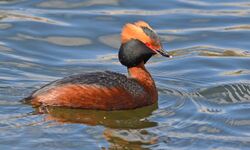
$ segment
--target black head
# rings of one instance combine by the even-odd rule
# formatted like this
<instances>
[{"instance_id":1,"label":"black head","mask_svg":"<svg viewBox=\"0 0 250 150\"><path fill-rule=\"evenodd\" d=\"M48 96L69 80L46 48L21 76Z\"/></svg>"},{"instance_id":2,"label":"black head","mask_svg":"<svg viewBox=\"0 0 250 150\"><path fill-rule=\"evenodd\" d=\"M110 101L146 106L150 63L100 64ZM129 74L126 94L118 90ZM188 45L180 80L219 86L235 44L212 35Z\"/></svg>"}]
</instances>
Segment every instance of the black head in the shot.
<instances>
[{"instance_id":1,"label":"black head","mask_svg":"<svg viewBox=\"0 0 250 150\"><path fill-rule=\"evenodd\" d=\"M121 63L122 64L128 67L133 67L143 62L145 63L154 55L158 53L166 57L171 57L164 51L163 51L161 42L159 37L158 36L148 24L142 21L140 21L133 24L126 24L123 28L121 35L122 43L119 52L119 59Z\"/></svg>"},{"instance_id":2,"label":"black head","mask_svg":"<svg viewBox=\"0 0 250 150\"><path fill-rule=\"evenodd\" d=\"M118 56L121 63L122 64L128 67L131 67L136 66L142 62L146 63L149 59L149 58L155 54L155 53L142 42L137 39L133 39L127 42L122 44L120 48Z\"/></svg>"}]
</instances>

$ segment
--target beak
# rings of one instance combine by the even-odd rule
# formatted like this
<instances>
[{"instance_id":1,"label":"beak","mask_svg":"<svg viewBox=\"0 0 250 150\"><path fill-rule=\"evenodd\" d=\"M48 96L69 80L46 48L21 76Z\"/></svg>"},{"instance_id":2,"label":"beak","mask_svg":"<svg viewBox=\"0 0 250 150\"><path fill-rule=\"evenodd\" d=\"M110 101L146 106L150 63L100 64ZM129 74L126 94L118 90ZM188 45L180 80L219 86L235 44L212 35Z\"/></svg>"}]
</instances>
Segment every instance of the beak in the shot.
<instances>
[{"instance_id":1,"label":"beak","mask_svg":"<svg viewBox=\"0 0 250 150\"><path fill-rule=\"evenodd\" d=\"M162 55L162 56L171 58L173 57L169 54L167 53L169 52L167 52L162 49L158 49L157 51L156 49L156 52Z\"/></svg>"}]
</instances>

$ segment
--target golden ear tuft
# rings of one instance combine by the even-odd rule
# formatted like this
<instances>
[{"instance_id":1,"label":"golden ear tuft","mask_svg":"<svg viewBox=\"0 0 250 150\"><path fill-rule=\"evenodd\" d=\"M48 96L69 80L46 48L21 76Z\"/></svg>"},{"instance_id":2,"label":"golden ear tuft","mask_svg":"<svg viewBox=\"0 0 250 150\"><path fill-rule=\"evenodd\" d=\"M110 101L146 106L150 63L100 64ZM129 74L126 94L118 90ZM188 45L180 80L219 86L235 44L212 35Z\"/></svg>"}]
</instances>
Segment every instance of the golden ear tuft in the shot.
<instances>
[{"instance_id":1,"label":"golden ear tuft","mask_svg":"<svg viewBox=\"0 0 250 150\"><path fill-rule=\"evenodd\" d=\"M126 43L128 41L132 39L137 39L145 43L151 40L150 39L143 31L142 28L133 24L129 23L125 25L124 26L121 33L121 39L122 43Z\"/></svg>"},{"instance_id":2,"label":"golden ear tuft","mask_svg":"<svg viewBox=\"0 0 250 150\"><path fill-rule=\"evenodd\" d=\"M134 25L130 23L129 23L125 25L124 26L121 33L121 39L122 43L124 43L128 41L134 36L133 31L134 33L137 29L138 28Z\"/></svg>"},{"instance_id":3,"label":"golden ear tuft","mask_svg":"<svg viewBox=\"0 0 250 150\"><path fill-rule=\"evenodd\" d=\"M138 21L134 23L136 26L141 27L146 27L152 30L154 30L149 26L150 25L143 21Z\"/></svg>"}]
</instances>

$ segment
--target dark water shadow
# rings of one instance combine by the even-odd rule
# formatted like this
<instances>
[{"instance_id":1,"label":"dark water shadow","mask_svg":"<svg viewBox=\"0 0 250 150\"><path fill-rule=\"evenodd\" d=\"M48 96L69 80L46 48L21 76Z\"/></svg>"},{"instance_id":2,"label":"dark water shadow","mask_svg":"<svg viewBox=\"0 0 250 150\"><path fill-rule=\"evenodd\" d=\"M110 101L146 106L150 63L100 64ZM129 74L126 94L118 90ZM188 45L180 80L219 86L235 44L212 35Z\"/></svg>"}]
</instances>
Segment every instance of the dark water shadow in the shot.
<instances>
[{"instance_id":1,"label":"dark water shadow","mask_svg":"<svg viewBox=\"0 0 250 150\"><path fill-rule=\"evenodd\" d=\"M95 110L73 109L61 107L41 107L35 108L35 113L37 114L41 113L45 113L45 121L54 121L60 123L77 123L90 125L94 126L97 125L101 125L105 127L111 128L128 129L137 129L153 127L157 125L157 124L158 123L147 120L147 118L151 115L153 111L157 109L157 104L154 105L145 107L132 110L107 111Z\"/></svg>"},{"instance_id":2,"label":"dark water shadow","mask_svg":"<svg viewBox=\"0 0 250 150\"><path fill-rule=\"evenodd\" d=\"M142 129L140 130L126 130L110 129L106 129L103 134L103 135L108 142L110 143L109 148L110 149L151 149L146 147L150 147L155 144L159 142L162 142L162 138L160 137L156 134L147 130ZM167 142L171 139L168 138L164 138L165 142Z\"/></svg>"},{"instance_id":3,"label":"dark water shadow","mask_svg":"<svg viewBox=\"0 0 250 150\"><path fill-rule=\"evenodd\" d=\"M233 84L228 84L215 86L206 88L205 89L201 89L196 92L195 91L196 96L201 96L210 101L211 101L222 104L229 103L235 103L250 102L250 84L248 83L231 83Z\"/></svg>"}]
</instances>

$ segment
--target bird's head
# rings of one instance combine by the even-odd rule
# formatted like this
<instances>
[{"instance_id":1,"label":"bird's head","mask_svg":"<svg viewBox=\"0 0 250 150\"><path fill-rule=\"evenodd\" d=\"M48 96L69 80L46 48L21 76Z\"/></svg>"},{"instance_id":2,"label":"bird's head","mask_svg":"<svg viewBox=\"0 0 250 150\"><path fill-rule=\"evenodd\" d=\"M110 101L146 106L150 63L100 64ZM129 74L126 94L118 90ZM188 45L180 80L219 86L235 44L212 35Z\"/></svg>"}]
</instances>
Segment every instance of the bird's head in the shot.
<instances>
[{"instance_id":1,"label":"bird's head","mask_svg":"<svg viewBox=\"0 0 250 150\"><path fill-rule=\"evenodd\" d=\"M133 24L131 23L126 24L123 28L121 34L121 45L119 53L119 59L122 64L128 67L132 67L136 66L142 62L146 63L149 59L149 58L158 53L159 54L166 57L171 57L167 52L163 50L162 44L159 37L156 33L146 22L142 21L138 21Z\"/></svg>"}]
</instances>

